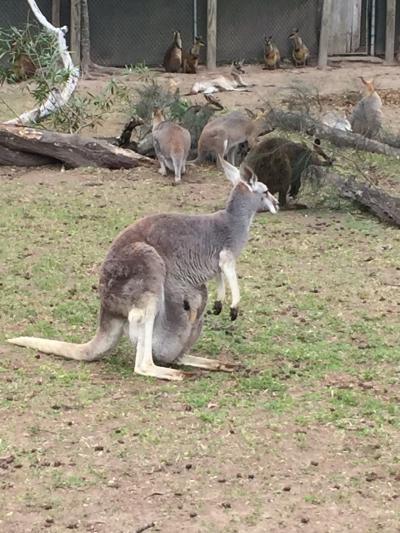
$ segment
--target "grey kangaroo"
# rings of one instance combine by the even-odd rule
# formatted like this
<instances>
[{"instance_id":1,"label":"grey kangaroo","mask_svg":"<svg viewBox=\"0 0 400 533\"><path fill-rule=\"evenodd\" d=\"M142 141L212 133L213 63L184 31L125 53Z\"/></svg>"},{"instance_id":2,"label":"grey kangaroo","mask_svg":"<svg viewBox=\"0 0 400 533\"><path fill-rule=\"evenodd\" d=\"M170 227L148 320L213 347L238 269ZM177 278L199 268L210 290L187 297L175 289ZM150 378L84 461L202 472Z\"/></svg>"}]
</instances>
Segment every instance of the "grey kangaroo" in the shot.
<instances>
[{"instance_id":1,"label":"grey kangaroo","mask_svg":"<svg viewBox=\"0 0 400 533\"><path fill-rule=\"evenodd\" d=\"M21 337L9 339L10 343L81 361L93 361L99 359L108 351L115 347L125 329L136 348L135 373L167 380L181 380L185 377L182 371L157 365L179 364L212 370L232 371L234 365L227 365L220 361L185 354L201 333L204 311L207 300L206 282L217 277L217 301L214 307L216 313L221 311L225 295L224 276L231 290L231 320L237 318L240 295L235 262L248 239L250 226L255 213L263 211L278 212L278 203L248 167L242 166L240 170L221 159L226 176L231 180L233 187L225 209L208 215L162 214L145 217L121 232L112 243L101 269L99 289L101 302L97 332L92 340L84 344L77 344L31 337Z\"/></svg>"}]
</instances>

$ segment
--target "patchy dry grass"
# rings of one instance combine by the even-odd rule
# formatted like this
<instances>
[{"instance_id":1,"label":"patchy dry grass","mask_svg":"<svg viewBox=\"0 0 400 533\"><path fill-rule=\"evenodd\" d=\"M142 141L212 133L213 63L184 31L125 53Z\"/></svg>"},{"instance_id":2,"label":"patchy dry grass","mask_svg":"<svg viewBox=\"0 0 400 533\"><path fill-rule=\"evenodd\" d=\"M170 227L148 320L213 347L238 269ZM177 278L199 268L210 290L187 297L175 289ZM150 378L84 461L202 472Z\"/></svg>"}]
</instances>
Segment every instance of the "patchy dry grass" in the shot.
<instances>
[{"instance_id":1,"label":"patchy dry grass","mask_svg":"<svg viewBox=\"0 0 400 533\"><path fill-rule=\"evenodd\" d=\"M141 169L136 172L74 171L61 174L54 170L10 173L1 179L1 316L0 403L1 418L0 463L1 530L12 532L77 530L127 533L154 521L161 532L324 531L396 532L400 518L400 406L399 385L400 233L347 206L339 211L323 207L256 217L249 244L238 263L243 298L239 320L231 324L226 309L221 316L207 315L204 331L193 352L212 357L222 355L243 363L245 368L234 375L198 373L195 379L179 384L160 383L133 374L133 351L126 340L110 358L94 364L80 364L5 345L5 337L25 334L83 341L95 331L98 302L96 292L98 267L111 241L118 231L140 216L157 211L212 211L222 206L228 189L221 175L203 170L191 174L180 187L170 187L153 170ZM394 172L385 174L395 181Z\"/></svg>"}]
</instances>

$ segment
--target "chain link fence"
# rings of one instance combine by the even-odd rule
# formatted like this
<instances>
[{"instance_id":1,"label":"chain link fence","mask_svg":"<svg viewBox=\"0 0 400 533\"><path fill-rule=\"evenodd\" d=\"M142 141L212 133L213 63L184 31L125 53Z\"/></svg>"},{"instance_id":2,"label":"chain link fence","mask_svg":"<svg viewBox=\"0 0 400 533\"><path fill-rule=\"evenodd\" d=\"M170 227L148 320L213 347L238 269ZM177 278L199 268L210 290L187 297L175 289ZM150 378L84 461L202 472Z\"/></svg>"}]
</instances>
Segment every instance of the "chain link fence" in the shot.
<instances>
[{"instance_id":1,"label":"chain link fence","mask_svg":"<svg viewBox=\"0 0 400 533\"><path fill-rule=\"evenodd\" d=\"M92 59L97 63L110 66L121 66L142 63L151 66L161 65L166 50L172 40L172 31L181 30L184 49L188 49L191 45L195 33L206 38L207 18L207 0L120 0L116 2L108 0L89 0L89 11ZM244 59L248 62L263 61L264 34L272 35L281 52L282 57L290 57L290 44L288 36L294 28L298 28L313 57L317 56L322 0L218 0L217 15L217 63L226 63L236 59ZM1 0L0 26L24 24L28 19L29 9L28 4L22 0ZM61 23L69 25L70 0L64 0L61 4ZM46 17L51 18L51 0L37 0ZM205 61L205 49L201 57Z\"/></svg>"}]
</instances>

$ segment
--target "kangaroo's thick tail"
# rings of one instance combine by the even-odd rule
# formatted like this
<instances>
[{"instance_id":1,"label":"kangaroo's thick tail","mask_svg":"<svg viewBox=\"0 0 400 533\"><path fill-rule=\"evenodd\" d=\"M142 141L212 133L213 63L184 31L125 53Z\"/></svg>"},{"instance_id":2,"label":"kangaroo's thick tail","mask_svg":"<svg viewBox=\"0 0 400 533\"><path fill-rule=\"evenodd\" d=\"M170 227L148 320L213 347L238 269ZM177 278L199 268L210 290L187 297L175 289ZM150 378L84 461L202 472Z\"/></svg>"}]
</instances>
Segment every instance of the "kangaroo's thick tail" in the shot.
<instances>
[{"instance_id":1,"label":"kangaroo's thick tail","mask_svg":"<svg viewBox=\"0 0 400 533\"><path fill-rule=\"evenodd\" d=\"M105 321L104 317L93 339L87 343L79 344L33 337L18 337L6 340L11 344L34 349L44 353L58 355L70 359L85 361L93 361L100 358L115 346L122 334L124 321L113 317Z\"/></svg>"},{"instance_id":2,"label":"kangaroo's thick tail","mask_svg":"<svg viewBox=\"0 0 400 533\"><path fill-rule=\"evenodd\" d=\"M184 159L183 154L177 154L171 156L172 162L174 169L175 177L175 181L180 181L181 179L182 170L184 165Z\"/></svg>"}]
</instances>

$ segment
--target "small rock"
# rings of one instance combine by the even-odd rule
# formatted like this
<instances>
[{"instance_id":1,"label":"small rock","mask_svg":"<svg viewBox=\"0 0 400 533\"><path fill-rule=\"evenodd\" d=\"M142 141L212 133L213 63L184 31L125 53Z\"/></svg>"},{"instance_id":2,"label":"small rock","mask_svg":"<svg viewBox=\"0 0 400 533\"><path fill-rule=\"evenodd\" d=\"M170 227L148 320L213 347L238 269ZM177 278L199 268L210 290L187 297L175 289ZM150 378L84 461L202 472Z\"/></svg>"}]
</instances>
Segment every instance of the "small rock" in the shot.
<instances>
[{"instance_id":1,"label":"small rock","mask_svg":"<svg viewBox=\"0 0 400 533\"><path fill-rule=\"evenodd\" d=\"M94 445L94 450L97 451L102 451L104 450L104 446L100 445L96 445L95 447Z\"/></svg>"},{"instance_id":2,"label":"small rock","mask_svg":"<svg viewBox=\"0 0 400 533\"><path fill-rule=\"evenodd\" d=\"M318 461L313 460L310 464L313 466L318 466L319 462L318 464Z\"/></svg>"},{"instance_id":3,"label":"small rock","mask_svg":"<svg viewBox=\"0 0 400 533\"><path fill-rule=\"evenodd\" d=\"M191 517L189 518L193 518L197 517L197 513L195 512L191 512L189 516Z\"/></svg>"},{"instance_id":4,"label":"small rock","mask_svg":"<svg viewBox=\"0 0 400 533\"><path fill-rule=\"evenodd\" d=\"M307 517L302 517L301 519L301 523L305 524L309 523L310 519Z\"/></svg>"},{"instance_id":5,"label":"small rock","mask_svg":"<svg viewBox=\"0 0 400 533\"><path fill-rule=\"evenodd\" d=\"M185 467L188 471L189 470L192 468L192 464L188 463L190 464L186 464Z\"/></svg>"},{"instance_id":6,"label":"small rock","mask_svg":"<svg viewBox=\"0 0 400 533\"><path fill-rule=\"evenodd\" d=\"M112 479L108 481L107 486L111 488L116 488L117 490L120 486L119 482L115 479Z\"/></svg>"},{"instance_id":7,"label":"small rock","mask_svg":"<svg viewBox=\"0 0 400 533\"><path fill-rule=\"evenodd\" d=\"M224 502L220 505L225 509L231 509L231 504L228 502Z\"/></svg>"},{"instance_id":8,"label":"small rock","mask_svg":"<svg viewBox=\"0 0 400 533\"><path fill-rule=\"evenodd\" d=\"M291 490L291 487L287 485L288 486L284 486L283 489L283 491L288 492L292 491Z\"/></svg>"}]
</instances>

